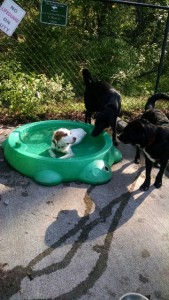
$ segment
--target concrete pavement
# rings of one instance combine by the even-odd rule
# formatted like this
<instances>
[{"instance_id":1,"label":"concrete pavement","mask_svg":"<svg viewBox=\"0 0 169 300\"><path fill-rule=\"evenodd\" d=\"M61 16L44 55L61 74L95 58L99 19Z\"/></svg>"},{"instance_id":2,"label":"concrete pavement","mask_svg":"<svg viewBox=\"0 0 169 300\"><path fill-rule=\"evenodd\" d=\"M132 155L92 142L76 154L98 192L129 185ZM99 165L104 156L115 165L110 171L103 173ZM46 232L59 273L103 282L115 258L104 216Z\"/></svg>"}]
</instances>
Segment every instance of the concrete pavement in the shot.
<instances>
[{"instance_id":1,"label":"concrete pavement","mask_svg":"<svg viewBox=\"0 0 169 300\"><path fill-rule=\"evenodd\" d=\"M151 186L148 192L142 192L138 189L144 179L144 171L143 160L140 166L133 164L134 150L132 146L119 144L119 148L123 155L123 160L119 163L112 166L113 178L106 184L97 186L76 182L64 183L57 186L44 187L36 183L12 169L5 161L1 149L0 156L0 300L44 300L57 299L64 300L68 299L95 300L118 300L124 294L128 292L137 292L145 295L149 295L151 300L169 300L169 181L167 171L164 177L163 186L158 190ZM9 134L12 128L0 128L0 143ZM153 169L152 185L157 170Z\"/></svg>"}]
</instances>

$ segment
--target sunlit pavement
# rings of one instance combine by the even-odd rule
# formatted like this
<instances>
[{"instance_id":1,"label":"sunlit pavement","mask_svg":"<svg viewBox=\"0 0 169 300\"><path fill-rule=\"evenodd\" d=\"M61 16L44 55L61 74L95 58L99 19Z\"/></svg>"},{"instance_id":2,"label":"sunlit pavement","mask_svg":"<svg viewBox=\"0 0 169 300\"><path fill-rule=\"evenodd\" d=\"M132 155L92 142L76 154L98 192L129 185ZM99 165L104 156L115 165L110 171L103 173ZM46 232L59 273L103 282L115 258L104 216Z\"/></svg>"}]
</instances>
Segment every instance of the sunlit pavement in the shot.
<instances>
[{"instance_id":1,"label":"sunlit pavement","mask_svg":"<svg viewBox=\"0 0 169 300\"><path fill-rule=\"evenodd\" d=\"M131 291L151 296L151 300L169 300L169 181L167 171L164 177L162 189L155 189L153 185L154 179L157 169L153 170L151 188L146 192L141 192L138 187L144 182L144 172L143 159L141 166L133 163L135 151L133 147L119 144L119 149L123 155L123 160L112 167L113 176L111 181L103 185L95 186L78 182L64 183L57 186L45 187L37 184L31 179L20 174L9 166L4 159L3 151L0 152L0 299L25 300L74 299L107 300L111 299L118 300L124 294ZM0 144L7 136L13 128L0 128Z\"/></svg>"}]
</instances>

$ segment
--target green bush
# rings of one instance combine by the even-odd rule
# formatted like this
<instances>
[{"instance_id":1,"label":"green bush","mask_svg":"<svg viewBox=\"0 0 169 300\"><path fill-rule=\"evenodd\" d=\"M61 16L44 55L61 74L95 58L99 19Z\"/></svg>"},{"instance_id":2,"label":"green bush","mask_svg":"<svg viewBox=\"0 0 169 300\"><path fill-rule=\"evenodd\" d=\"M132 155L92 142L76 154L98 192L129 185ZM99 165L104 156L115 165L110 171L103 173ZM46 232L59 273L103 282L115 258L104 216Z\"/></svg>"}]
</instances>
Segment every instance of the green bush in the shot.
<instances>
[{"instance_id":1,"label":"green bush","mask_svg":"<svg viewBox=\"0 0 169 300\"><path fill-rule=\"evenodd\" d=\"M34 73L27 74L22 72L19 65L18 66L14 61L0 67L0 76L1 80L0 85L0 108L8 108L10 112L15 112L25 115L33 115L41 110L41 105L54 105L58 102L65 101L70 101L73 99L74 95L73 89L71 84L66 82L63 76L56 75L49 79L43 74L38 75Z\"/></svg>"}]
</instances>

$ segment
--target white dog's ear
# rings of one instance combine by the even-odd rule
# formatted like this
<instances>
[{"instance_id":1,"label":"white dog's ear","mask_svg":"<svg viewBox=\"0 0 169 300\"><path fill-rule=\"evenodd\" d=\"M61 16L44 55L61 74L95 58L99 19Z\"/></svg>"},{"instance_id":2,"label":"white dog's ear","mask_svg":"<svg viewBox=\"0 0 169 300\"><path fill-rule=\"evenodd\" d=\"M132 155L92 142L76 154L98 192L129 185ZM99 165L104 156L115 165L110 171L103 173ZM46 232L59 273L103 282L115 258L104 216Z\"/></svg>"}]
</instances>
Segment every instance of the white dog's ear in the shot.
<instances>
[{"instance_id":1,"label":"white dog's ear","mask_svg":"<svg viewBox=\"0 0 169 300\"><path fill-rule=\"evenodd\" d=\"M76 137L73 137L73 143L77 142L76 141Z\"/></svg>"},{"instance_id":2,"label":"white dog's ear","mask_svg":"<svg viewBox=\"0 0 169 300\"><path fill-rule=\"evenodd\" d=\"M64 131L58 130L56 131L54 131L54 136L53 134L54 138L55 139L58 141L63 137L68 136L68 134L63 132Z\"/></svg>"}]
</instances>

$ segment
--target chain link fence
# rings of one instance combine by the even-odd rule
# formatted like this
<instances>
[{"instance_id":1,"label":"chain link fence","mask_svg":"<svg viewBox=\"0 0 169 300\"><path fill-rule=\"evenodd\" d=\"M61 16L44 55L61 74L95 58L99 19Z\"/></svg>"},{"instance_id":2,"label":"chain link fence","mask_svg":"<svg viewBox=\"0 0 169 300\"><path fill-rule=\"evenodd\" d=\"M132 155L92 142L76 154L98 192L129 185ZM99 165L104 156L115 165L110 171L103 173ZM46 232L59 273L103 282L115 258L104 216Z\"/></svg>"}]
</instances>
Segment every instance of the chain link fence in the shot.
<instances>
[{"instance_id":1,"label":"chain link fence","mask_svg":"<svg viewBox=\"0 0 169 300\"><path fill-rule=\"evenodd\" d=\"M81 72L84 67L89 68L94 75L109 82L123 94L144 94L153 92L155 85L165 27L167 13L156 10L155 16L153 10L150 9L147 15L147 8L141 8L129 7L116 4L91 1L86 0L85 5L83 1L61 1L68 4L68 21L67 26L54 26L46 24L40 22L40 14L41 0L21 0L15 2L19 5L26 11L26 15L15 32L12 37L7 37L4 33L0 32L0 57L1 63L15 61L16 65L20 65L22 71L28 74L45 74L49 79L57 75L64 76L66 82L70 82L75 92L76 98L82 97L84 89ZM161 91L167 92L168 83L165 76L162 80ZM166 52L164 74L167 68L169 57ZM15 68L12 64L11 71L15 73Z\"/></svg>"}]
</instances>

